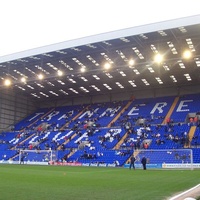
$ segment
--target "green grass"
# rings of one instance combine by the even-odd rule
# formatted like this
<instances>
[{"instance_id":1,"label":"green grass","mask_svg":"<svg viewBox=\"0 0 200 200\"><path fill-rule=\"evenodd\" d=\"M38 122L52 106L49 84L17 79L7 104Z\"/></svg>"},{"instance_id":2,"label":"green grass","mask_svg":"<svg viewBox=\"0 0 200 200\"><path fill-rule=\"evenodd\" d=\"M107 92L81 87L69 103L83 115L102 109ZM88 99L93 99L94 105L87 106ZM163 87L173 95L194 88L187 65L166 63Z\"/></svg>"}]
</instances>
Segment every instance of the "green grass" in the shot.
<instances>
[{"instance_id":1,"label":"green grass","mask_svg":"<svg viewBox=\"0 0 200 200\"><path fill-rule=\"evenodd\" d=\"M19 165L0 165L0 200L14 199L17 200L102 200L100 199L109 200L142 200L147 199L160 200L165 199L173 194L190 188L198 184L200 179L200 170L141 170L131 170L123 168L106 168L84 167L54 166L41 166Z\"/></svg>"}]
</instances>

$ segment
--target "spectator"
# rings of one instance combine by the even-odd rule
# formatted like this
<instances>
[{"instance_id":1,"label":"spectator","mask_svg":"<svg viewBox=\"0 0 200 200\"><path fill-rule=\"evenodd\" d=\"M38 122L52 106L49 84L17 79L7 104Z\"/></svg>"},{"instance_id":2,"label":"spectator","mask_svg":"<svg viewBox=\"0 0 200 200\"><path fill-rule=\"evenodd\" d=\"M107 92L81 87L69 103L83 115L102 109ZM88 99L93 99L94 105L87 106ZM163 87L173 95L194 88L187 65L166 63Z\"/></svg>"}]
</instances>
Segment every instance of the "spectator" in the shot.
<instances>
[{"instance_id":1,"label":"spectator","mask_svg":"<svg viewBox=\"0 0 200 200\"><path fill-rule=\"evenodd\" d=\"M143 145L144 149L148 149L148 143L144 143Z\"/></svg>"},{"instance_id":2,"label":"spectator","mask_svg":"<svg viewBox=\"0 0 200 200\"><path fill-rule=\"evenodd\" d=\"M119 166L119 161L117 160L114 161L115 166Z\"/></svg>"},{"instance_id":3,"label":"spectator","mask_svg":"<svg viewBox=\"0 0 200 200\"><path fill-rule=\"evenodd\" d=\"M130 168L130 171L132 166L135 171L135 164L134 166L135 160L136 160L134 156L132 155L130 159L130 163L129 170Z\"/></svg>"},{"instance_id":4,"label":"spectator","mask_svg":"<svg viewBox=\"0 0 200 200\"><path fill-rule=\"evenodd\" d=\"M143 170L146 170L146 166L147 160L145 156L144 155L141 161L141 162L143 166Z\"/></svg>"}]
</instances>

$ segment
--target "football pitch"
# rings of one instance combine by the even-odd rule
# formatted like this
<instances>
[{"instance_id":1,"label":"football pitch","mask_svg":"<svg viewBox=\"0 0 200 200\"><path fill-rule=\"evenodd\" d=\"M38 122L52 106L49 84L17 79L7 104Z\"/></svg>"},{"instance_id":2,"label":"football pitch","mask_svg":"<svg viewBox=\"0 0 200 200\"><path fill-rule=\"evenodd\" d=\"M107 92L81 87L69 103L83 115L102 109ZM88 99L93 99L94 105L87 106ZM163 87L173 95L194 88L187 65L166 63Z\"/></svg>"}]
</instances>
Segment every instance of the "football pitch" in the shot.
<instances>
[{"instance_id":1,"label":"football pitch","mask_svg":"<svg viewBox=\"0 0 200 200\"><path fill-rule=\"evenodd\" d=\"M146 171L140 169L134 170L130 170L126 168L81 167L59 166L44 166L22 165L12 165L2 164L0 167L0 200L60 200L147 200L163 200L175 194L193 187L200 183L200 170L153 170L147 169Z\"/></svg>"}]
</instances>

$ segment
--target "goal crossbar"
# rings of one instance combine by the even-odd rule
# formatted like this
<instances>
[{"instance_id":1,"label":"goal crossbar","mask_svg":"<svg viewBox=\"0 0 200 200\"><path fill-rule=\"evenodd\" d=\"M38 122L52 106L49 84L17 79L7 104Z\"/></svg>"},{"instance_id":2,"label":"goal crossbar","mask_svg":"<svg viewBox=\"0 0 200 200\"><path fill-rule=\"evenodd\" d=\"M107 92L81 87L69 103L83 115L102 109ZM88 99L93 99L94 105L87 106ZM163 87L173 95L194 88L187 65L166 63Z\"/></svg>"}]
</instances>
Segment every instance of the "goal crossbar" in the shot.
<instances>
[{"instance_id":1,"label":"goal crossbar","mask_svg":"<svg viewBox=\"0 0 200 200\"><path fill-rule=\"evenodd\" d=\"M57 151L53 150L20 150L19 153L19 163L22 164L29 162L31 163L32 161L32 163L35 162L33 163L42 162L40 163L44 162L48 163L57 160Z\"/></svg>"},{"instance_id":2,"label":"goal crossbar","mask_svg":"<svg viewBox=\"0 0 200 200\"><path fill-rule=\"evenodd\" d=\"M147 161L147 164L151 165L156 164L158 164L162 166L162 168L188 168L193 169L193 153L192 149L146 149L148 150L140 149L141 150L136 150L134 153L134 155L136 159L136 164L142 163L141 162L142 157L146 157Z\"/></svg>"}]
</instances>

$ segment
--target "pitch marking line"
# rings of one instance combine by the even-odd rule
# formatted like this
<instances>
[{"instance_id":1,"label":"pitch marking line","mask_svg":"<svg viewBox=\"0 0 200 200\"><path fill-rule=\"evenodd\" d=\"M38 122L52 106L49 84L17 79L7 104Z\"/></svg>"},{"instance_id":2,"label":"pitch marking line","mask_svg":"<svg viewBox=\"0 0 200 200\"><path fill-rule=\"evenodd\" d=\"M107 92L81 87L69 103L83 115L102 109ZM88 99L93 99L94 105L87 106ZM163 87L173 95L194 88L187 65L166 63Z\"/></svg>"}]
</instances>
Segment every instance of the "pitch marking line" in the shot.
<instances>
[{"instance_id":1,"label":"pitch marking line","mask_svg":"<svg viewBox=\"0 0 200 200\"><path fill-rule=\"evenodd\" d=\"M186 194L191 191L199 187L200 185L200 184L196 185L195 187L191 188L188 190L184 192L169 199L170 200L174 200L179 197L180 197L185 194Z\"/></svg>"}]
</instances>

